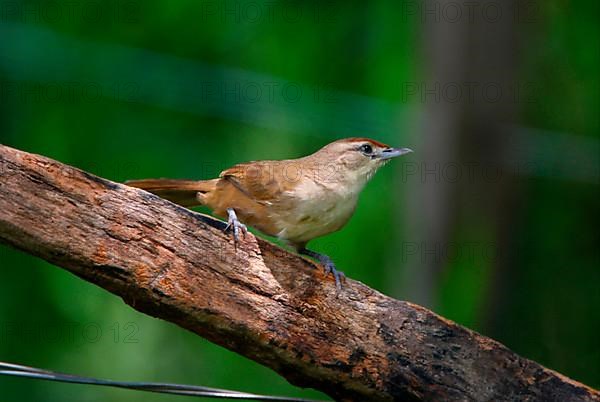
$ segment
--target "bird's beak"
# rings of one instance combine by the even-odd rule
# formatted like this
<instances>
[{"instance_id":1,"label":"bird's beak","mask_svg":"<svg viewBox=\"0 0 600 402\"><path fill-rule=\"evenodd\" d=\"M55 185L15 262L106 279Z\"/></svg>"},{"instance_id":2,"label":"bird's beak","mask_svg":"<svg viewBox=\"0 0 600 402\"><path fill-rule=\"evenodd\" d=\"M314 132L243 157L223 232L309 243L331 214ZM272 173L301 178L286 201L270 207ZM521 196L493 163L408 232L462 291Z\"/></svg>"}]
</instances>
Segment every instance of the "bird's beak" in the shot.
<instances>
[{"instance_id":1,"label":"bird's beak","mask_svg":"<svg viewBox=\"0 0 600 402\"><path fill-rule=\"evenodd\" d=\"M383 150L382 150L379 156L381 160L382 159L389 159L393 158L409 153L413 152L411 149L407 148L387 148Z\"/></svg>"}]
</instances>

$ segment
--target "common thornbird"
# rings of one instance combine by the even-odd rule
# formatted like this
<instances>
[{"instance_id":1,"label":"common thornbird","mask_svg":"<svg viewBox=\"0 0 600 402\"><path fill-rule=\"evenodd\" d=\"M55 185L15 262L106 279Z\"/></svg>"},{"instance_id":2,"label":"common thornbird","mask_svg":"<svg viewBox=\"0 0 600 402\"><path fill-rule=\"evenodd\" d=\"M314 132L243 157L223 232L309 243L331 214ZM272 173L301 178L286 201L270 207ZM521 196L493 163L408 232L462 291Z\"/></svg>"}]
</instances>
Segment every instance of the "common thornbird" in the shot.
<instances>
[{"instance_id":1,"label":"common thornbird","mask_svg":"<svg viewBox=\"0 0 600 402\"><path fill-rule=\"evenodd\" d=\"M296 159L256 161L236 165L222 172L217 179L199 180L151 179L127 181L128 185L146 190L159 196L186 207L204 205L211 209L215 214L228 220L227 230L231 230L236 244L239 240L239 235L247 232L246 224L268 235L277 237L287 243L299 253L315 258L324 266L326 275L331 272L339 289L342 275L328 256L306 249L309 240L337 231L345 225L354 212L359 195L367 182L379 168L393 158L411 152L409 148L393 148L374 140L365 138L347 138L330 143L311 155Z\"/></svg>"}]
</instances>

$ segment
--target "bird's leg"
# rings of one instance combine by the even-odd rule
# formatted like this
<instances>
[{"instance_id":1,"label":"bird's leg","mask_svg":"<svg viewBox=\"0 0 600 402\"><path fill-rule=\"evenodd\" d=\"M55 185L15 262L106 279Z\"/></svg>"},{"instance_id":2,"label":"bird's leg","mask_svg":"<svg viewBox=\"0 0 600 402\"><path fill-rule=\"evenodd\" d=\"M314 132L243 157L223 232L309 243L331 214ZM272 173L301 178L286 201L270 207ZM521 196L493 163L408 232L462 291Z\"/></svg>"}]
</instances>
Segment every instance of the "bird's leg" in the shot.
<instances>
[{"instance_id":1,"label":"bird's leg","mask_svg":"<svg viewBox=\"0 0 600 402\"><path fill-rule=\"evenodd\" d=\"M298 252L301 254L306 255L315 259L323 265L325 269L325 275L332 273L335 280L337 290L341 289L341 280L345 279L345 275L342 271L338 271L335 266L335 265L329 256L312 251L305 248L301 248Z\"/></svg>"},{"instance_id":2,"label":"bird's leg","mask_svg":"<svg viewBox=\"0 0 600 402\"><path fill-rule=\"evenodd\" d=\"M247 232L247 226L240 222L233 208L227 208L228 218L228 223L224 230L225 231L232 230L235 246L239 241L239 233L241 232L244 237Z\"/></svg>"}]
</instances>

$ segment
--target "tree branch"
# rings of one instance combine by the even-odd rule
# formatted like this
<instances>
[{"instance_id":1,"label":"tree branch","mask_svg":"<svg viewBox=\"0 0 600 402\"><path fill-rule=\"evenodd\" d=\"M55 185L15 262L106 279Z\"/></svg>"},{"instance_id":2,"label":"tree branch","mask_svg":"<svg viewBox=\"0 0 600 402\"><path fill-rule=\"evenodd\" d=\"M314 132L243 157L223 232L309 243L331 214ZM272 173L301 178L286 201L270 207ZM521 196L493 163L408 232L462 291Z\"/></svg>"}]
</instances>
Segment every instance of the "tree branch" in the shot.
<instances>
[{"instance_id":1,"label":"tree branch","mask_svg":"<svg viewBox=\"0 0 600 402\"><path fill-rule=\"evenodd\" d=\"M297 386L317 388L338 400L365 401L411 400L578 401L600 400L599 392L515 354L502 345L443 318L419 306L387 297L358 282L348 280L339 295L330 277L324 280L323 273L313 263L249 234L236 250L222 222L175 205L146 192L109 181L46 158L0 145L0 240L28 253L38 256L112 292L139 311L169 321L271 368Z\"/></svg>"}]
</instances>

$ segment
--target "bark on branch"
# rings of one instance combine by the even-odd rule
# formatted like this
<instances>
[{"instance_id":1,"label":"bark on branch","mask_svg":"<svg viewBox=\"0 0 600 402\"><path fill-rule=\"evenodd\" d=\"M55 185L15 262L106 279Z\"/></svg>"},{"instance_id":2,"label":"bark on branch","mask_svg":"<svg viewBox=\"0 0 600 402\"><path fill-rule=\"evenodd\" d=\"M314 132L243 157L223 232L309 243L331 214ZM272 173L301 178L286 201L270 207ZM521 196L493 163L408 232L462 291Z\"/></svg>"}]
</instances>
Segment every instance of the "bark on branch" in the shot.
<instances>
[{"instance_id":1,"label":"bark on branch","mask_svg":"<svg viewBox=\"0 0 600 402\"><path fill-rule=\"evenodd\" d=\"M0 145L0 240L26 252L40 257L112 292L139 311L169 321L271 368L297 386L317 388L338 400L367 401L473 400L480 401L599 401L600 395L597 391L513 353L501 344L449 321L419 306L387 297L358 282L348 280L342 292L337 295L331 279L323 281L323 273L313 263L249 234L236 250L229 236L222 232L222 222L172 204L146 192L109 181L44 157Z\"/></svg>"}]
</instances>

